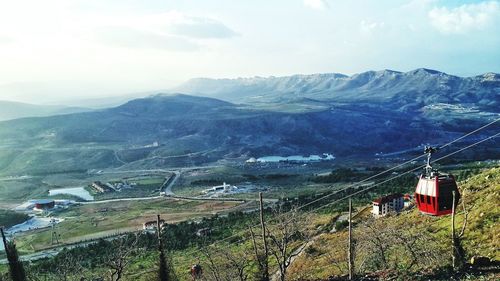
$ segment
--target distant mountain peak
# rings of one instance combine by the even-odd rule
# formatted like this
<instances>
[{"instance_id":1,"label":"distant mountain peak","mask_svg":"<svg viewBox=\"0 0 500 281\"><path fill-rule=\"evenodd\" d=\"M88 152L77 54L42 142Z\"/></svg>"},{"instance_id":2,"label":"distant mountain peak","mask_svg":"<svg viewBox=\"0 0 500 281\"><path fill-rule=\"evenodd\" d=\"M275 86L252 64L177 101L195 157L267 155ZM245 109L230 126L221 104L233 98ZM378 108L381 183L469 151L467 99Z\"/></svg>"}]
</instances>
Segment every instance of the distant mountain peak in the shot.
<instances>
[{"instance_id":1,"label":"distant mountain peak","mask_svg":"<svg viewBox=\"0 0 500 281\"><path fill-rule=\"evenodd\" d=\"M431 69L423 68L420 68L407 72L407 74L423 74L436 75L440 75L442 74L447 75L446 73Z\"/></svg>"},{"instance_id":2,"label":"distant mountain peak","mask_svg":"<svg viewBox=\"0 0 500 281\"><path fill-rule=\"evenodd\" d=\"M461 77L447 74L436 70L425 68L420 68L406 72L401 72L387 69L375 71L368 71L347 76L343 74L333 73L284 76L284 77L221 79L216 80L207 78L191 80L180 86L174 91L190 94L208 96L236 103L293 103L302 99L307 98L326 103L337 102L347 103L356 102L360 103L365 102L373 103L380 102L392 103L396 107L403 111L419 109L426 105L437 103L464 104L476 104L489 110L499 105L498 94L500 83L500 75L495 73L487 73L473 77Z\"/></svg>"},{"instance_id":3,"label":"distant mountain peak","mask_svg":"<svg viewBox=\"0 0 500 281\"><path fill-rule=\"evenodd\" d=\"M495 81L500 81L500 74L491 72L490 72L477 76L478 77L483 81L492 81L497 82Z\"/></svg>"}]
</instances>

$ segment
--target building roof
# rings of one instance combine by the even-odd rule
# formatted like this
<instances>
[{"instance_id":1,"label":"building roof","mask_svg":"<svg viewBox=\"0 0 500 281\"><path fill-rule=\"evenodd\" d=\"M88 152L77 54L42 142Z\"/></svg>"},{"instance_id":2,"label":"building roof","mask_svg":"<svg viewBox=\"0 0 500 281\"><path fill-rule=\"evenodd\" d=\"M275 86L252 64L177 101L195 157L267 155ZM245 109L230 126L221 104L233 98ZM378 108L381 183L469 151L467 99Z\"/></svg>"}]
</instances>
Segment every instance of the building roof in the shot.
<instances>
[{"instance_id":1,"label":"building roof","mask_svg":"<svg viewBox=\"0 0 500 281\"><path fill-rule=\"evenodd\" d=\"M403 197L403 194L399 193L394 193L396 194L392 194L378 198L372 201L374 203L382 204L390 202L395 199Z\"/></svg>"},{"instance_id":2,"label":"building roof","mask_svg":"<svg viewBox=\"0 0 500 281\"><path fill-rule=\"evenodd\" d=\"M48 204L55 203L55 201L51 199L37 199L32 201L34 202L32 203L39 204Z\"/></svg>"}]
</instances>

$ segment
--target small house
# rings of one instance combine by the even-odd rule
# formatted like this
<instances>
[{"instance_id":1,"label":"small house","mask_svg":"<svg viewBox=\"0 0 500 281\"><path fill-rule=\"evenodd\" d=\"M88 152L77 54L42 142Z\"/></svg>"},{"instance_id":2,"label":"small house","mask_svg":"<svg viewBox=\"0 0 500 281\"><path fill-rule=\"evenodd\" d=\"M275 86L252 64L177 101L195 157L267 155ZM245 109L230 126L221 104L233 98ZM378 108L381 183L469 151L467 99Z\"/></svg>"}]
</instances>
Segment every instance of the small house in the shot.
<instances>
[{"instance_id":1,"label":"small house","mask_svg":"<svg viewBox=\"0 0 500 281\"><path fill-rule=\"evenodd\" d=\"M155 220L153 221L148 221L143 223L143 230L155 230L156 232L157 225L157 221ZM165 221L162 219L160 219L160 228L163 228Z\"/></svg>"},{"instance_id":2,"label":"small house","mask_svg":"<svg viewBox=\"0 0 500 281\"><path fill-rule=\"evenodd\" d=\"M197 236L199 237L203 237L207 236L211 234L211 228L201 228L203 229L199 229L196 233Z\"/></svg>"}]
</instances>

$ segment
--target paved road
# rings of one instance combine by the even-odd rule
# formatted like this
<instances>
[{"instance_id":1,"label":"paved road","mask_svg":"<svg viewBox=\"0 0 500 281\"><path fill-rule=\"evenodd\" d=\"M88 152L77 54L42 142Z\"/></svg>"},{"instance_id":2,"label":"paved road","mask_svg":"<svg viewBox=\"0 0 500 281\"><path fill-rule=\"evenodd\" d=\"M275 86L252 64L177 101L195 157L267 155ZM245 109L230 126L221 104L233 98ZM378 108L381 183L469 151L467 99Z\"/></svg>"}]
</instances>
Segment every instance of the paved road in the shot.
<instances>
[{"instance_id":1,"label":"paved road","mask_svg":"<svg viewBox=\"0 0 500 281\"><path fill-rule=\"evenodd\" d=\"M180 176L181 172L177 171L174 171L174 175L173 178L168 178L160 188L160 191L165 192L165 194L169 196L173 196L175 195L172 190L172 187L176 182Z\"/></svg>"},{"instance_id":2,"label":"paved road","mask_svg":"<svg viewBox=\"0 0 500 281\"><path fill-rule=\"evenodd\" d=\"M44 258L51 257L55 256L64 249L72 249L78 247L82 247L97 243L102 239L109 241L123 236L129 233L134 233L135 231L125 233L118 233L114 235L101 237L86 241L78 242L71 244L64 244L30 254L20 256L20 260L25 261L33 261ZM1 259L0 264L6 264L8 263L7 259Z\"/></svg>"},{"instance_id":3,"label":"paved road","mask_svg":"<svg viewBox=\"0 0 500 281\"><path fill-rule=\"evenodd\" d=\"M198 197L178 196L171 190L179 178L182 172L201 168L207 168L220 167L218 166L203 166L199 167L180 168L177 170L162 170L164 169L146 170L120 171L103 171L98 174L126 173L129 172L153 172L174 173L173 177L166 180L160 188L161 192L165 192L166 196L133 197L131 198L122 198L103 200L80 202L80 204L86 205L97 204L101 204L117 202L132 201L151 200L165 198L171 198L183 200L210 201L230 201L245 202L249 199L233 198L206 198ZM31 254L20 256L21 260L26 261L31 261L57 255L62 249L66 248L71 249L80 246L85 246L97 242L100 238L89 241L83 241L68 245L63 245ZM265 202L274 203L278 201L277 199L264 199ZM117 235L104 238L112 240L124 234L117 234ZM4 264L8 261L5 259L0 260L0 264ZM250 212L254 211L259 209L251 209Z\"/></svg>"},{"instance_id":4,"label":"paved road","mask_svg":"<svg viewBox=\"0 0 500 281\"><path fill-rule=\"evenodd\" d=\"M137 197L125 198L121 198L102 200L89 201L79 202L79 203L83 205L101 204L104 203L120 202L129 201L137 201L148 200L159 199L163 197L161 196L151 196L147 197Z\"/></svg>"}]
</instances>

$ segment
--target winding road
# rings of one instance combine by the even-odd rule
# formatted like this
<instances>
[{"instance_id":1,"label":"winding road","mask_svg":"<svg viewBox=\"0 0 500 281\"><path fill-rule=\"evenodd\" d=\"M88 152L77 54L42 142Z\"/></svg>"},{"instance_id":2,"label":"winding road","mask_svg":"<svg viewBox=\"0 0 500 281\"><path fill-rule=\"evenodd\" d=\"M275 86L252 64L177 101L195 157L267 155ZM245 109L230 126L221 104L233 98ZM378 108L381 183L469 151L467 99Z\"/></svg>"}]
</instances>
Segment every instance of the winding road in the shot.
<instances>
[{"instance_id":1,"label":"winding road","mask_svg":"<svg viewBox=\"0 0 500 281\"><path fill-rule=\"evenodd\" d=\"M228 201L247 202L249 199L233 198L205 198L199 197L177 196L172 190L172 188L176 183L180 177L183 171L187 171L195 169L219 167L217 166L202 166L198 167L180 168L176 170L165 170L161 169L151 170L116 171L101 171L97 174L127 173L128 172L152 172L173 173L173 176L166 178L159 190L160 190L159 196L136 197L111 199L80 202L79 204L86 205L111 203L115 202L134 201L152 200L164 198L167 199L171 198L175 199L184 200L209 201L222 201L220 202ZM64 248L70 249L75 247L89 245L98 241L103 238L111 240L121 236L123 233L114 235L85 241L76 242L72 244L61 245L30 254L20 256L20 259L24 261L32 261L57 255ZM277 199L265 199L264 201L268 203L274 203L278 201ZM8 261L5 259L0 260L0 264L4 264ZM250 209L249 212L254 211L259 209Z\"/></svg>"}]
</instances>

